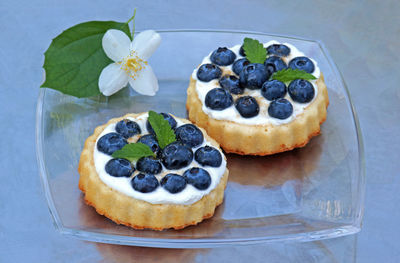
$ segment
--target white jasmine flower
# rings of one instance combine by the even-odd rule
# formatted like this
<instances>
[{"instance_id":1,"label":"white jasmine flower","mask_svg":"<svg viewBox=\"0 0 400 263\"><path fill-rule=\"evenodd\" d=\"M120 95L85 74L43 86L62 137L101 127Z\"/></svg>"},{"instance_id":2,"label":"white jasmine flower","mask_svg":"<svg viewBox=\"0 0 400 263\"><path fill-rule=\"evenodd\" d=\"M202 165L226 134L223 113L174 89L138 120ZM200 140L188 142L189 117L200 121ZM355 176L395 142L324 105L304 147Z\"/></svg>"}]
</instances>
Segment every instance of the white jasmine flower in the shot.
<instances>
[{"instance_id":1,"label":"white jasmine flower","mask_svg":"<svg viewBox=\"0 0 400 263\"><path fill-rule=\"evenodd\" d=\"M106 96L110 96L126 86L128 82L133 89L140 94L154 96L158 90L158 82L153 70L147 61L160 44L161 38L159 34L152 30L147 30L140 33L135 36L132 43L129 38L123 31L111 29L104 34L102 41L102 46L107 56L114 62L103 69L100 75L98 84L101 92Z\"/></svg>"}]
</instances>

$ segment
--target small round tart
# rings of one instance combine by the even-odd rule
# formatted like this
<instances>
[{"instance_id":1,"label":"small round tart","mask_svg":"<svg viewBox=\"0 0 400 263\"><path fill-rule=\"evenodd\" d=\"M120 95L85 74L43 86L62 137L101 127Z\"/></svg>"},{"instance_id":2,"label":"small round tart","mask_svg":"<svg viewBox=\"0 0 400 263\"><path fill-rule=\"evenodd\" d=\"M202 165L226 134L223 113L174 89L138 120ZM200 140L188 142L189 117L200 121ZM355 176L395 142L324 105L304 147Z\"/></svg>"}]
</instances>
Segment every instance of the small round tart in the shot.
<instances>
[{"instance_id":1,"label":"small round tart","mask_svg":"<svg viewBox=\"0 0 400 263\"><path fill-rule=\"evenodd\" d=\"M269 155L305 146L312 137L320 134L320 126L326 119L327 109L329 102L327 90L322 73L313 59L307 57L291 44L271 41L263 45L269 51L264 64L250 63L244 56L243 48L239 45L229 48L221 47L209 54L193 72L187 92L187 100L186 105L190 120L197 125L204 128L210 136L216 140L226 152L235 153L243 155ZM271 78L274 73L288 68L302 70L313 75L317 79L313 80L296 79L285 83Z\"/></svg>"},{"instance_id":2,"label":"small round tart","mask_svg":"<svg viewBox=\"0 0 400 263\"><path fill-rule=\"evenodd\" d=\"M80 174L79 187L85 194L85 201L96 209L98 213L107 217L119 224L123 224L138 229L145 229L161 230L169 228L180 229L190 225L194 225L205 219L213 216L216 207L222 203L228 176L228 170L226 166L226 159L217 142L207 135L205 131L196 127L187 120L178 118L169 114L162 113L163 117L169 122L171 127L175 132L177 140L162 149L159 145L153 129L148 121L148 112L136 114L128 114L120 118L114 118L107 123L96 128L93 134L86 141L81 156L78 170ZM126 144L140 142L149 146L156 157L144 157L132 162L126 159L112 157L113 152L122 149Z\"/></svg>"}]
</instances>

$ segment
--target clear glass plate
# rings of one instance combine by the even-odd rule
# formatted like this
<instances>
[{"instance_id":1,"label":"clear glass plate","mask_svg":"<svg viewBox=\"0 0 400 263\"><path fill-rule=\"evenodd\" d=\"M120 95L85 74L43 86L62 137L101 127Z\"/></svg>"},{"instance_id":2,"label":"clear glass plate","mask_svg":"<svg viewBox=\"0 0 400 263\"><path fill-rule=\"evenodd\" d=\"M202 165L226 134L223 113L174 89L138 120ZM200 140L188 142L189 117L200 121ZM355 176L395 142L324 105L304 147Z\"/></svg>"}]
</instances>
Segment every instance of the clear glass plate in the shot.
<instances>
[{"instance_id":1,"label":"clear glass plate","mask_svg":"<svg viewBox=\"0 0 400 263\"><path fill-rule=\"evenodd\" d=\"M338 70L322 44L317 41L251 32L174 30L160 32L163 40L161 46L149 61L159 78L160 90L155 97L140 96L127 88L108 99L102 96L80 100L49 89L42 89L38 100L36 133L37 155L41 178L50 211L57 230L63 234L91 241L141 246L181 248L225 246L235 244L249 244L278 241L305 241L342 236L358 232L361 226L365 185L363 147L358 121L345 84ZM95 127L105 123L108 119L121 116L127 113L153 110L172 113L180 117L186 117L185 100L191 72L209 52L220 46L232 46L242 42L244 37L252 37L264 42L274 39L292 44L317 61L325 77L330 99L327 120L322 126L322 135L312 139L306 147L288 152L265 157L250 157L234 155L227 155L230 174L223 205L218 207L214 216L196 226L191 226L179 231L171 230L160 231L136 230L116 224L95 212L93 208L86 205L78 188L79 175L77 169L80 155L85 139L92 134Z\"/></svg>"}]
</instances>

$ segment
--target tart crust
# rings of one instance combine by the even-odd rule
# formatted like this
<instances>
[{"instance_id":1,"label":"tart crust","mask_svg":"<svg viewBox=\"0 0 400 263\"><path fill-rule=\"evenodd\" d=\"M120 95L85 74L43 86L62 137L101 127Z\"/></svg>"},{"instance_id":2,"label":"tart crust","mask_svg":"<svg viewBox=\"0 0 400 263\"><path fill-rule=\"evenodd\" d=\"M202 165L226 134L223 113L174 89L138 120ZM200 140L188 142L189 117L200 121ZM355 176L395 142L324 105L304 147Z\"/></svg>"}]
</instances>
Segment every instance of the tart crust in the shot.
<instances>
[{"instance_id":1,"label":"tart crust","mask_svg":"<svg viewBox=\"0 0 400 263\"><path fill-rule=\"evenodd\" d=\"M242 155L255 155L264 156L286 151L305 146L309 141L313 137L320 134L320 125L326 120L327 110L329 103L328 93L322 73L316 82L318 92L316 98L304 110L301 114L297 115L295 119L287 124L277 125L270 124L262 125L249 125L241 124L227 120L218 120L211 117L202 111L202 103L199 98L196 89L196 80L191 77L189 86L187 90L187 98L186 107L188 111L189 119L198 126L204 128L211 137L214 138L227 153L234 153Z\"/></svg>"},{"instance_id":2,"label":"tart crust","mask_svg":"<svg viewBox=\"0 0 400 263\"><path fill-rule=\"evenodd\" d=\"M95 167L93 155L95 145L98 137L105 128L112 123L115 123L127 117L135 118L141 114L128 114L122 117L111 119L109 122L96 128L93 134L86 141L80 159L78 170L80 175L79 186L80 190L85 194L84 198L87 204L94 207L98 213L107 217L117 223L129 226L136 229L145 229L161 230L169 228L180 229L190 225L195 225L204 219L212 217L216 207L222 203L229 172L227 168L218 185L208 194L204 196L198 201L190 205L164 204L152 204L126 195L110 187L103 182L98 175ZM200 128L206 140L212 145L219 148L218 143L207 135L204 129ZM182 119L175 117L183 122L190 123L186 120Z\"/></svg>"}]
</instances>

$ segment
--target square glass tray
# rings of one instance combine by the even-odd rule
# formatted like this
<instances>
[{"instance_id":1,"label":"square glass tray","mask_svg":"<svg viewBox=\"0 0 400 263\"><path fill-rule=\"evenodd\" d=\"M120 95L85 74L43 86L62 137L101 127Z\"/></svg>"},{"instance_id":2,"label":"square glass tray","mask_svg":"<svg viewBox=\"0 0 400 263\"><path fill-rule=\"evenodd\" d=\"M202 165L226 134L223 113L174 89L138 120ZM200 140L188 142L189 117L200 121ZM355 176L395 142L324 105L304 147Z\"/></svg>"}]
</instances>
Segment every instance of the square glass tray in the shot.
<instances>
[{"instance_id":1,"label":"square glass tray","mask_svg":"<svg viewBox=\"0 0 400 263\"><path fill-rule=\"evenodd\" d=\"M359 124L346 86L338 70L322 44L317 41L251 32L188 30L159 31L162 37L161 46L149 61L159 79L160 89L155 97L142 96L126 88L110 98L100 96L93 98L79 99L48 89L41 89L37 107L36 134L37 156L40 174L49 208L56 228L60 233L90 241L141 246L179 248L210 247L280 241L307 241L341 236L358 232L361 226L365 188L363 147ZM293 44L308 56L316 60L324 75L330 99L327 120L322 126L322 134L312 139L307 146L284 153L263 157L253 157L228 154L229 181L225 193L225 202L217 208L214 216L197 225L178 230L153 231L149 230L135 230L115 223L96 213L93 208L85 204L82 194L78 188L79 175L77 169L80 155L85 139L94 132L94 128L114 117L119 117L127 113L152 110L172 113L180 117L186 117L185 100L190 76L193 70L208 53L220 46L232 46L242 42L244 37L256 38L263 43L273 39Z\"/></svg>"}]
</instances>

